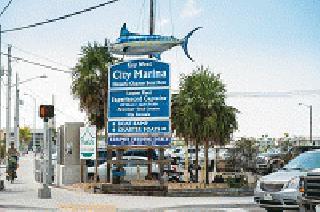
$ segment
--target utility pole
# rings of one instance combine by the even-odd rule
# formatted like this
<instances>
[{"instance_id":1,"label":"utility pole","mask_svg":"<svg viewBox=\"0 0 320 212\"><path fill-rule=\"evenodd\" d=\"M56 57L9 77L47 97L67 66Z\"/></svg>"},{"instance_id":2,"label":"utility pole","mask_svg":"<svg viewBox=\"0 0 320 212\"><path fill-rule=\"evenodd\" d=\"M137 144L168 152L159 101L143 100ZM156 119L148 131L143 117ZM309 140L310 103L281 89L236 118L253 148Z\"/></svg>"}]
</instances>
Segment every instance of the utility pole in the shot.
<instances>
[{"instance_id":1,"label":"utility pole","mask_svg":"<svg viewBox=\"0 0 320 212\"><path fill-rule=\"evenodd\" d=\"M6 119L6 152L7 152L10 145L11 131L11 77L12 73L11 64L11 45L8 45L8 70L7 87L7 98Z\"/></svg>"},{"instance_id":2,"label":"utility pole","mask_svg":"<svg viewBox=\"0 0 320 212\"><path fill-rule=\"evenodd\" d=\"M2 121L2 100L1 102L2 98L2 77L4 74L4 70L2 68L2 47L1 49L2 44L1 37L2 37L1 28L1 23L0 26L0 131L2 127L1 119Z\"/></svg>"},{"instance_id":3,"label":"utility pole","mask_svg":"<svg viewBox=\"0 0 320 212\"><path fill-rule=\"evenodd\" d=\"M19 152L20 143L19 142L19 107L20 103L19 90L19 78L17 72L16 75L16 96L15 109L14 126L14 140L16 144L16 148Z\"/></svg>"}]
</instances>

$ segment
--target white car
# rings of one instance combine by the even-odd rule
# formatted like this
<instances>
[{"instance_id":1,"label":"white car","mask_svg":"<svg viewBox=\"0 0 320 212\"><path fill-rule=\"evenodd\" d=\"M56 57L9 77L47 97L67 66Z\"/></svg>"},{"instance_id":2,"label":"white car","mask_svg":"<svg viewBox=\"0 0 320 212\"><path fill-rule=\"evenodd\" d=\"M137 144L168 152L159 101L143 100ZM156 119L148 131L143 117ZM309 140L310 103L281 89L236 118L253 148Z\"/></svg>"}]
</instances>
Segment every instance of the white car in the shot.
<instances>
[{"instance_id":1,"label":"white car","mask_svg":"<svg viewBox=\"0 0 320 212\"><path fill-rule=\"evenodd\" d=\"M301 195L299 190L300 176L306 176L308 172L317 168L320 168L320 150L315 150L313 151L309 151L301 154L291 161L281 170L262 177L257 183L256 188L254 194L254 200L262 207L267 209L267 211L277 211L285 209L299 209L299 204L298 200Z\"/></svg>"}]
</instances>

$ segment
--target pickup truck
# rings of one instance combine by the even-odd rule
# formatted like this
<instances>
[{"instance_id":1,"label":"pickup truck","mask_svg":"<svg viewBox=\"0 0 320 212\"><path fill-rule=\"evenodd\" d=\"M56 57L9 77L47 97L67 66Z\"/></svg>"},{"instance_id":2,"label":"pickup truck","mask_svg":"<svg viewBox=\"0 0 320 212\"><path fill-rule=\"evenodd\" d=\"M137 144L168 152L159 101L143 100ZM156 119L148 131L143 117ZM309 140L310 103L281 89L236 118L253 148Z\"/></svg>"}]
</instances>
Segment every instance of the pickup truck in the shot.
<instances>
[{"instance_id":1,"label":"pickup truck","mask_svg":"<svg viewBox=\"0 0 320 212\"><path fill-rule=\"evenodd\" d=\"M308 172L306 176L300 178L300 191L302 195L299 201L300 208L300 212L314 212L318 210L316 208L318 204L318 208L320 205L320 169L316 169L311 172Z\"/></svg>"}]
</instances>

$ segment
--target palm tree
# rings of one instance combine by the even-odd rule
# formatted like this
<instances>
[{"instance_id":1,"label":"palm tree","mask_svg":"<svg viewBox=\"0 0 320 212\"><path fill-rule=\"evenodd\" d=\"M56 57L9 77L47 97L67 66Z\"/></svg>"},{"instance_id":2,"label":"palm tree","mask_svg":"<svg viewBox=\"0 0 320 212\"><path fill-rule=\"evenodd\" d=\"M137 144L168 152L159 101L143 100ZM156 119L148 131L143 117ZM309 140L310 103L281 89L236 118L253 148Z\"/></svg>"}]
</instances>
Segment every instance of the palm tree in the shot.
<instances>
[{"instance_id":1,"label":"palm tree","mask_svg":"<svg viewBox=\"0 0 320 212\"><path fill-rule=\"evenodd\" d=\"M236 109L225 105L226 92L225 87L220 78L220 74L216 75L207 68L200 66L190 75L181 77L179 94L173 98L172 120L173 126L177 133L183 135L184 139L195 141L196 158L195 165L196 180L198 183L198 157L199 145L205 145L205 151L206 184L208 182L208 155L209 141L212 140L216 143L223 144L229 139L231 133L237 128L236 115Z\"/></svg>"},{"instance_id":2,"label":"palm tree","mask_svg":"<svg viewBox=\"0 0 320 212\"><path fill-rule=\"evenodd\" d=\"M93 44L89 43L81 48L81 56L78 61L74 69L73 76L72 86L71 86L73 97L80 99L80 108L87 113L88 118L91 123L97 126L98 129L102 129L105 125L107 110L106 104L108 89L108 69L110 65L115 64L116 58L112 57L108 51L106 47L94 42Z\"/></svg>"},{"instance_id":3,"label":"palm tree","mask_svg":"<svg viewBox=\"0 0 320 212\"><path fill-rule=\"evenodd\" d=\"M27 146L27 148L31 140L32 136L31 137L31 132L29 127L22 127L24 128L20 128L19 131L19 139L21 142L23 146Z\"/></svg>"},{"instance_id":4,"label":"palm tree","mask_svg":"<svg viewBox=\"0 0 320 212\"><path fill-rule=\"evenodd\" d=\"M93 44L89 43L81 48L81 56L78 61L74 69L73 76L72 86L71 86L73 97L80 99L80 109L86 112L89 121L94 125L100 130L104 128L105 132L105 135L107 135L107 130L106 126L107 122L107 107L108 83L108 73L109 67L117 62L117 59L111 56L106 47L94 42ZM110 164L107 164L107 176L109 181L110 175Z\"/></svg>"}]
</instances>

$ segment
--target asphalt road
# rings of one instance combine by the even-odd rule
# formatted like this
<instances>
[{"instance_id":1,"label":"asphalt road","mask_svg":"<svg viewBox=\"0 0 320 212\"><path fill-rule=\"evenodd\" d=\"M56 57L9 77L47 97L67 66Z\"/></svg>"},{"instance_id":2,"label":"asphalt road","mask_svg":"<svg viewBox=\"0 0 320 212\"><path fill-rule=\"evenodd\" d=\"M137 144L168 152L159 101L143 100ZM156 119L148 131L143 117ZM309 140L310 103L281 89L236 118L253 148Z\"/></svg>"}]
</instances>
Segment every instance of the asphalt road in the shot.
<instances>
[{"instance_id":1,"label":"asphalt road","mask_svg":"<svg viewBox=\"0 0 320 212\"><path fill-rule=\"evenodd\" d=\"M0 212L5 211L60 211L61 205L66 205L70 204L77 205L85 204L99 206L107 205L114 206L119 211L205 211L231 211L229 212L238 211L258 211L265 211L256 206L253 201L253 197L164 197L142 196L128 196L97 194L91 194L81 191L72 191L60 188L52 188L52 199L47 200L43 199L38 199L37 195L38 189L42 185L35 182L33 168L33 158L32 153L21 158L17 174L19 178L12 184L6 181L5 182L5 190L0 192Z\"/></svg>"}]
</instances>

